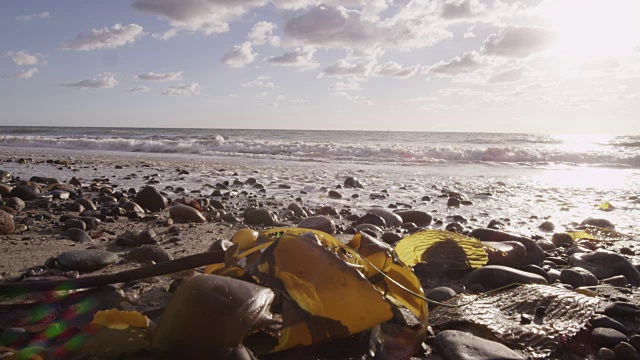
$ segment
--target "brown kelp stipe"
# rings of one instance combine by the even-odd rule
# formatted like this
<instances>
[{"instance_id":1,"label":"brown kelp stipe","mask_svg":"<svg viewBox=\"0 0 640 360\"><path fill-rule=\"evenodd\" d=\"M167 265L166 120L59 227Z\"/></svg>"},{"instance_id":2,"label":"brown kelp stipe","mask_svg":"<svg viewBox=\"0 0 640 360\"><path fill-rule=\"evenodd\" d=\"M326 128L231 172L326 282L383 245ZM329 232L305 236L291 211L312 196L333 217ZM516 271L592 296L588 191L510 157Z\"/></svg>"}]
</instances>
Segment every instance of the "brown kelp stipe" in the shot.
<instances>
[{"instance_id":1,"label":"brown kelp stipe","mask_svg":"<svg viewBox=\"0 0 640 360\"><path fill-rule=\"evenodd\" d=\"M29 281L5 284L0 284L0 296L7 297L14 297L29 292L59 290L69 290L98 287L116 283L138 280L151 277L160 276L196 268L224 261L224 251L212 251L193 255L157 264L111 274L91 276L74 279L56 280Z\"/></svg>"}]
</instances>

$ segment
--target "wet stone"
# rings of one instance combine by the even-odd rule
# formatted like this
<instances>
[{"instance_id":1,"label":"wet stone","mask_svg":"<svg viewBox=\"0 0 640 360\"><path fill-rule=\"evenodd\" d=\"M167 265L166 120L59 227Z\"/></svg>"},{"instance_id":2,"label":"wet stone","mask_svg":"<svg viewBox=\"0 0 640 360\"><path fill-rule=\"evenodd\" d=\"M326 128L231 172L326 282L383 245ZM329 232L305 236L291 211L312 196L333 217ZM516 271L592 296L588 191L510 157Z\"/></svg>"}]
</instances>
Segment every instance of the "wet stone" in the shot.
<instances>
[{"instance_id":1,"label":"wet stone","mask_svg":"<svg viewBox=\"0 0 640 360\"><path fill-rule=\"evenodd\" d=\"M316 215L314 216L308 217L302 220L297 226L300 228L305 228L319 230L327 233L333 235L336 231L336 226L334 220L324 215Z\"/></svg>"},{"instance_id":2,"label":"wet stone","mask_svg":"<svg viewBox=\"0 0 640 360\"><path fill-rule=\"evenodd\" d=\"M606 307L604 311L605 315L612 317L635 317L640 315L640 306L633 303L623 302L616 302L611 304Z\"/></svg>"},{"instance_id":3,"label":"wet stone","mask_svg":"<svg viewBox=\"0 0 640 360\"><path fill-rule=\"evenodd\" d=\"M599 347L603 347L612 348L623 341L628 341L628 338L622 333L616 330L609 328L604 328L594 328L591 334L591 339L594 345Z\"/></svg>"},{"instance_id":4,"label":"wet stone","mask_svg":"<svg viewBox=\"0 0 640 360\"><path fill-rule=\"evenodd\" d=\"M3 210L0 210L0 235L7 235L12 234L15 230L15 223L12 215Z\"/></svg>"},{"instance_id":5,"label":"wet stone","mask_svg":"<svg viewBox=\"0 0 640 360\"><path fill-rule=\"evenodd\" d=\"M93 243L93 241L89 235L83 230L80 228L69 228L69 229L65 231L60 235L64 238L69 239L77 243ZM66 221L73 220L75 219L70 219Z\"/></svg>"},{"instance_id":6,"label":"wet stone","mask_svg":"<svg viewBox=\"0 0 640 360\"><path fill-rule=\"evenodd\" d=\"M627 342L622 342L614 347L614 352L616 355L616 359L623 360L640 360L640 356L637 351L632 345Z\"/></svg>"},{"instance_id":7,"label":"wet stone","mask_svg":"<svg viewBox=\"0 0 640 360\"><path fill-rule=\"evenodd\" d=\"M126 257L131 260L141 263L152 261L158 263L169 261L173 259L173 256L164 249L159 246L155 245L144 245L134 249L127 253Z\"/></svg>"},{"instance_id":8,"label":"wet stone","mask_svg":"<svg viewBox=\"0 0 640 360\"><path fill-rule=\"evenodd\" d=\"M514 360L525 359L522 356L500 343L488 340L464 332L453 330L446 330L437 334L435 338L435 343L440 355L449 360L493 360L497 359L510 360Z\"/></svg>"},{"instance_id":9,"label":"wet stone","mask_svg":"<svg viewBox=\"0 0 640 360\"><path fill-rule=\"evenodd\" d=\"M634 267L632 263L622 256L618 254L606 251L597 251L589 253L570 255L569 261L572 266L581 267L591 272L599 279L607 278L618 275L622 275L626 277L630 284L634 286L640 286L640 272Z\"/></svg>"},{"instance_id":10,"label":"wet stone","mask_svg":"<svg viewBox=\"0 0 640 360\"><path fill-rule=\"evenodd\" d=\"M114 253L108 251L88 249L89 250L73 250L65 252L57 256L56 260L59 267L65 270L73 270L83 272L89 272L98 270L115 263L119 260L118 256Z\"/></svg>"},{"instance_id":11,"label":"wet stone","mask_svg":"<svg viewBox=\"0 0 640 360\"><path fill-rule=\"evenodd\" d=\"M402 226L403 222L402 218L398 215L388 210L380 208L373 208L366 212L369 214L374 214L379 216L385 220L386 226L393 227L397 227Z\"/></svg>"},{"instance_id":12,"label":"wet stone","mask_svg":"<svg viewBox=\"0 0 640 360\"><path fill-rule=\"evenodd\" d=\"M465 282L469 284L480 284L487 290L494 289L515 283L520 283L527 284L527 283L548 285L548 282L544 277L531 273L503 266L493 265L488 265L473 271L465 277Z\"/></svg>"},{"instance_id":13,"label":"wet stone","mask_svg":"<svg viewBox=\"0 0 640 360\"><path fill-rule=\"evenodd\" d=\"M628 331L625 326L621 323L607 316L599 316L594 318L590 322L592 327L596 328L600 327L604 328L608 328L616 330L624 334Z\"/></svg>"},{"instance_id":14,"label":"wet stone","mask_svg":"<svg viewBox=\"0 0 640 360\"><path fill-rule=\"evenodd\" d=\"M152 212L158 212L163 210L167 208L168 204L167 200L155 187L151 186L145 186L141 191L137 193L134 199L134 202L140 205L144 209L148 210Z\"/></svg>"}]
</instances>

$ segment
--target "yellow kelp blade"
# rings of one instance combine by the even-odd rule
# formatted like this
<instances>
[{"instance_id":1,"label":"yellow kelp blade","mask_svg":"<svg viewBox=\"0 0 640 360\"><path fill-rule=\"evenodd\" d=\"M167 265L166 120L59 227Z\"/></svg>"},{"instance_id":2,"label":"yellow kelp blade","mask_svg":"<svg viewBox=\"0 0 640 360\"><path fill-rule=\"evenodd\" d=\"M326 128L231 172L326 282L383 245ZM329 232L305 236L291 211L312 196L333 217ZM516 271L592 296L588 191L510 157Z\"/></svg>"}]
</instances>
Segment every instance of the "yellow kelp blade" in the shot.
<instances>
[{"instance_id":1,"label":"yellow kelp blade","mask_svg":"<svg viewBox=\"0 0 640 360\"><path fill-rule=\"evenodd\" d=\"M361 233L357 233L347 245L348 246L356 250L361 255L369 261L364 263L365 271L365 276L368 278L378 275L380 271L387 273L393 262L393 248L389 245L374 238L366 234Z\"/></svg>"},{"instance_id":2,"label":"yellow kelp blade","mask_svg":"<svg viewBox=\"0 0 640 360\"><path fill-rule=\"evenodd\" d=\"M409 266L413 266L420 262L424 262L441 264L451 269L458 269L479 268L486 264L488 260L488 256L484 248L483 243L475 239L460 234L447 231L435 230L424 230L426 231L417 232L406 237L399 241L395 246L395 250L400 260L405 264Z\"/></svg>"},{"instance_id":3,"label":"yellow kelp blade","mask_svg":"<svg viewBox=\"0 0 640 360\"><path fill-rule=\"evenodd\" d=\"M300 308L312 316L315 322L305 321L309 336L304 336L305 332L294 333L291 329L284 328L282 337L275 351L283 350L300 345L309 345L323 341L333 337L343 337L364 331L393 317L391 306L361 273L319 243L302 238L298 235L286 232L262 253L257 269L261 279L276 286L280 285ZM293 325L301 322L285 318L282 322Z\"/></svg>"},{"instance_id":4,"label":"yellow kelp blade","mask_svg":"<svg viewBox=\"0 0 640 360\"><path fill-rule=\"evenodd\" d=\"M87 356L94 356L100 358L116 358L137 353L144 349L150 349L150 344L147 338L147 331L150 321L147 317L136 311L123 311L115 309L100 311L95 314L91 325L95 332L85 342L80 350L80 354Z\"/></svg>"},{"instance_id":5,"label":"yellow kelp blade","mask_svg":"<svg viewBox=\"0 0 640 360\"><path fill-rule=\"evenodd\" d=\"M594 237L587 233L583 231L576 231L572 232L569 232L567 233L574 241L582 239L595 240L596 240Z\"/></svg>"},{"instance_id":6,"label":"yellow kelp blade","mask_svg":"<svg viewBox=\"0 0 640 360\"><path fill-rule=\"evenodd\" d=\"M611 203L607 201L599 205L598 209L602 211L611 211L615 209L615 208Z\"/></svg>"},{"instance_id":7,"label":"yellow kelp blade","mask_svg":"<svg viewBox=\"0 0 640 360\"><path fill-rule=\"evenodd\" d=\"M411 311L421 322L425 326L427 325L428 315L427 303L424 299L424 293L419 280L415 275L411 269L404 265L400 264L392 263L386 275L394 281L385 277L384 281L386 285L388 298L397 305L402 305Z\"/></svg>"},{"instance_id":8,"label":"yellow kelp blade","mask_svg":"<svg viewBox=\"0 0 640 360\"><path fill-rule=\"evenodd\" d=\"M100 310L95 314L91 324L98 325L117 330L123 330L132 327L144 328L148 327L150 321L146 316L136 311L124 311L116 309Z\"/></svg>"},{"instance_id":9,"label":"yellow kelp blade","mask_svg":"<svg viewBox=\"0 0 640 360\"><path fill-rule=\"evenodd\" d=\"M631 236L624 234L612 229L593 226L588 226L590 227L585 227L580 230L569 232L568 233L574 240L585 239L602 241L621 240L631 240Z\"/></svg>"}]
</instances>

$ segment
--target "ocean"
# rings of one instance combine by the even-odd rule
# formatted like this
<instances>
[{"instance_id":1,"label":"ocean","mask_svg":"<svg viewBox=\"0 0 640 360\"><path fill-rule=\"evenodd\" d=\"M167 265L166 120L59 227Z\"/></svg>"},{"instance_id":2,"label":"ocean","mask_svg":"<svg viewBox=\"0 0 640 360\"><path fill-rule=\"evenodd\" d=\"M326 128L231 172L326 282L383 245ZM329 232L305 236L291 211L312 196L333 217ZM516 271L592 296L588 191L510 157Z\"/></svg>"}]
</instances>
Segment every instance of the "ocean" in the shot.
<instances>
[{"instance_id":1,"label":"ocean","mask_svg":"<svg viewBox=\"0 0 640 360\"><path fill-rule=\"evenodd\" d=\"M116 158L169 159L174 163L199 164L189 176L164 179L163 185L183 186L189 189L203 189L204 184L251 176L256 172L273 185L268 192L276 198L293 197L301 192L307 194L308 205L330 205L363 208L374 206L409 206L431 212L446 223L456 214L485 226L491 219L503 222L509 231L546 236L537 226L546 219L555 223L558 230L571 228L587 217L602 217L613 221L621 231L640 236L637 224L640 220L640 136L519 134L499 133L462 133L353 131L197 129L87 128L43 127L0 127L0 150L41 156L112 156ZM2 167L24 177L45 174L67 180L68 172L34 164L28 170L8 162ZM366 186L364 191L343 189L344 199L328 199L325 192L340 185L346 176L357 176ZM437 197L445 189L460 191L475 204L452 209ZM222 176L214 170L221 166L241 169L236 177ZM89 167L75 169L76 175L89 178L102 174ZM598 209L603 202L614 204L614 210L606 212ZM389 194L388 201L371 198L372 193ZM121 186L140 186L139 180L121 181ZM128 169L110 171L116 176L126 178ZM424 195L432 197L432 201L420 201ZM281 183L289 185L290 189L278 188Z\"/></svg>"}]
</instances>

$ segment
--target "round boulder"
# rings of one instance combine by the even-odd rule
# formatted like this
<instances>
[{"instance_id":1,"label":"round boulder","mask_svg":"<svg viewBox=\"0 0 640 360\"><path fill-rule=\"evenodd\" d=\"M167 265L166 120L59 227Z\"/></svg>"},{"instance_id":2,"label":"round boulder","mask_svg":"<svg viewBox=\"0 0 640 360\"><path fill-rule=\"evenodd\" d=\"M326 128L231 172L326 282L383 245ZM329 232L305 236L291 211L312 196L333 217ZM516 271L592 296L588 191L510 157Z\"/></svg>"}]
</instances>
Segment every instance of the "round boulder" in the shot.
<instances>
[{"instance_id":1,"label":"round boulder","mask_svg":"<svg viewBox=\"0 0 640 360\"><path fill-rule=\"evenodd\" d=\"M319 230L332 235L335 234L336 228L335 222L330 218L326 216L322 215L318 215L314 216L308 217L302 220L298 225L299 228L303 228Z\"/></svg>"}]
</instances>

